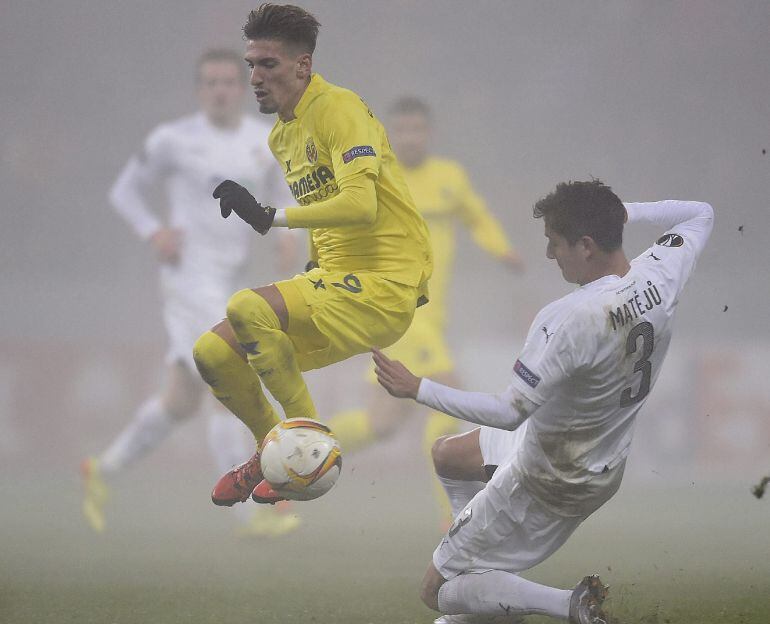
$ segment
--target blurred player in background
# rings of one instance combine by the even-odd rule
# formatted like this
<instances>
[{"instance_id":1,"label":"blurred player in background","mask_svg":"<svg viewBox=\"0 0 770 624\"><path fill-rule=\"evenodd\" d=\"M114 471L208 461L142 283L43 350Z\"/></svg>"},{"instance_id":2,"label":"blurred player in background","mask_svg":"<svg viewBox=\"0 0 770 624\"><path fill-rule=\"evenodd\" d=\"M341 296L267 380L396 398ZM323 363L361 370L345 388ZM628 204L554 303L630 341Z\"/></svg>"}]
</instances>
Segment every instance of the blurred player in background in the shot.
<instances>
[{"instance_id":1,"label":"blurred player in background","mask_svg":"<svg viewBox=\"0 0 770 624\"><path fill-rule=\"evenodd\" d=\"M554 192L535 204L534 216L544 218L548 258L555 259L565 280L580 287L542 309L534 320L523 349L513 367L512 383L500 394L465 392L413 375L406 367L375 350L374 358L379 382L394 396L413 399L432 408L482 426L470 432L438 439L434 447L434 465L455 511L455 521L435 551L421 588L425 604L443 613L488 616L540 614L584 624L606 624L602 604L607 591L597 576L587 576L572 590L557 589L522 579L519 574L551 556L586 518L609 500L619 488L630 446L636 416L658 377L670 340L677 303L713 228L713 210L707 203L676 201L622 204L610 188L595 180L559 184ZM649 222L667 230L655 244L629 263L621 246L624 221ZM490 621L479 617L444 615L437 623Z\"/></svg>"},{"instance_id":2,"label":"blurred player in background","mask_svg":"<svg viewBox=\"0 0 770 624\"><path fill-rule=\"evenodd\" d=\"M243 114L246 74L243 59L231 50L213 49L202 54L197 65L197 94L201 111L155 128L148 137L141 152L130 160L111 189L110 200L115 210L152 249L159 260L164 322L168 336L166 378L158 393L140 406L133 419L103 452L82 462L86 489L83 509L88 522L97 532L105 529L104 507L107 497L107 483L150 451L158 446L177 425L200 410L207 395L194 367L192 347L199 334L220 318L229 295L236 289L250 255L254 231L244 223L224 223L216 211L216 202L211 197L211 188L229 176L234 176L255 192L279 202L291 198L267 146L270 124ZM221 472L241 462L249 452L248 433L241 423L219 406L211 406L208 427L209 446ZM242 515L240 533L280 533L291 529L299 521L291 514ZM151 208L150 194L164 186L168 204L168 215L158 216ZM283 263L288 263L291 241L282 241Z\"/></svg>"},{"instance_id":3,"label":"blurred player in background","mask_svg":"<svg viewBox=\"0 0 770 624\"><path fill-rule=\"evenodd\" d=\"M446 384L457 386L455 366L446 338L448 290L452 280L457 224L465 227L479 247L507 266L518 271L522 269L522 262L499 223L489 211L483 199L476 194L463 167L457 162L431 155L429 151L432 131L431 112L422 100L412 97L405 97L396 101L389 110L389 138L401 165L407 185L417 207L427 222L434 255L434 267L430 283L430 304L417 310L411 326L403 337L387 351L389 356L402 362L418 376L428 376ZM385 402L372 391L367 410L351 410L332 417L328 423L339 439L344 450L348 453L394 433L419 407L406 402ZM432 444L439 436L459 430L457 420L438 411L431 411L427 418L424 437L425 452L429 455ZM451 521L450 511L442 487L437 483L437 495L446 521ZM377 382L372 370L368 381Z\"/></svg>"},{"instance_id":4,"label":"blurred player in background","mask_svg":"<svg viewBox=\"0 0 770 624\"><path fill-rule=\"evenodd\" d=\"M211 386L213 394L250 428L258 444L280 418L264 396L262 383L281 405L287 418L318 416L301 372L323 367L369 350L372 346L387 347L400 338L411 323L416 307L427 299L427 282L433 266L427 229L412 200L382 125L355 93L328 83L311 68L319 25L316 19L298 6L265 4L250 13L243 32L247 41L245 57L251 68L251 82L261 113L279 113L269 140L270 148L281 166L297 205L278 210L259 203L244 187L228 179L214 190L224 218L234 212L262 235L277 226L312 230L312 258L319 266L290 280L235 293L227 304L227 319L202 336L195 345L195 359L203 379ZM230 506L251 497L260 503L275 500L275 494L261 476L258 451L244 464L223 476L211 492L214 504Z\"/></svg>"}]
</instances>

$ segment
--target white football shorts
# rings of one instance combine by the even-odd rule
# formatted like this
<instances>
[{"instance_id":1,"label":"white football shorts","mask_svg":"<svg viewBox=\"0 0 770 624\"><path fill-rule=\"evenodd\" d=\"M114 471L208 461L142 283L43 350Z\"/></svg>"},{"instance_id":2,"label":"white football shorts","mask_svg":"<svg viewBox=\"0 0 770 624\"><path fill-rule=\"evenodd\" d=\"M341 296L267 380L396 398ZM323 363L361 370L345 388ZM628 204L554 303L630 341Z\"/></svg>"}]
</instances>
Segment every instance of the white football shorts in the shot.
<instances>
[{"instance_id":1,"label":"white football shorts","mask_svg":"<svg viewBox=\"0 0 770 624\"><path fill-rule=\"evenodd\" d=\"M545 560L560 547L583 521L583 517L564 517L552 512L532 497L519 483L516 472L511 461L498 466L491 480L468 504L460 513L433 554L433 562L439 573L447 580L463 573L497 570L518 573L528 569Z\"/></svg>"},{"instance_id":2,"label":"white football shorts","mask_svg":"<svg viewBox=\"0 0 770 624\"><path fill-rule=\"evenodd\" d=\"M584 517L565 517L554 513L530 495L520 484L513 459L526 429L526 423L513 432L487 427L481 427L479 439L484 465L498 466L493 476L484 489L474 497L457 517L433 555L433 562L440 574L447 580L463 573L497 570L519 573L532 567L545 560L560 547L583 521Z\"/></svg>"},{"instance_id":3,"label":"white football shorts","mask_svg":"<svg viewBox=\"0 0 770 624\"><path fill-rule=\"evenodd\" d=\"M236 291L232 279L222 279L221 275L192 274L188 271L174 270L174 267L163 267L160 281L164 323L168 337L168 347L166 355L167 364L183 363L193 371L197 370L192 355L193 346L198 337L224 318L228 299Z\"/></svg>"}]
</instances>

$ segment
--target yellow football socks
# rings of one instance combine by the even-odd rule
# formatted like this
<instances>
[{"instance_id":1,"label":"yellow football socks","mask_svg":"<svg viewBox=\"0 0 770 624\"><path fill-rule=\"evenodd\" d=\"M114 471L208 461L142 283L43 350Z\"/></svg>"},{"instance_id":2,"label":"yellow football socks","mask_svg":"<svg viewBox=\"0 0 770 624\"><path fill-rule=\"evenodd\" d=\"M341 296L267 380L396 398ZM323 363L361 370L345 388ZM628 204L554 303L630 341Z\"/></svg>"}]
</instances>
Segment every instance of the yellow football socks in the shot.
<instances>
[{"instance_id":1,"label":"yellow football socks","mask_svg":"<svg viewBox=\"0 0 770 624\"><path fill-rule=\"evenodd\" d=\"M327 423L339 441L341 447L345 453L353 452L365 447L375 441L375 437L370 418L368 413L362 409L355 409L338 413L328 420Z\"/></svg>"},{"instance_id":2,"label":"yellow football socks","mask_svg":"<svg viewBox=\"0 0 770 624\"><path fill-rule=\"evenodd\" d=\"M270 305L263 297L252 290L246 289L238 292L229 299L227 310L228 319L239 342L247 354L248 362L275 399L281 404L287 418L305 417L316 418L317 413L298 365L291 339L281 328L279 319Z\"/></svg>"},{"instance_id":3,"label":"yellow football socks","mask_svg":"<svg viewBox=\"0 0 770 624\"><path fill-rule=\"evenodd\" d=\"M265 396L259 378L245 360L221 337L209 330L196 341L194 348L194 358L201 376L210 387L215 397L243 422L250 429L259 444L265 435L280 419Z\"/></svg>"}]
</instances>

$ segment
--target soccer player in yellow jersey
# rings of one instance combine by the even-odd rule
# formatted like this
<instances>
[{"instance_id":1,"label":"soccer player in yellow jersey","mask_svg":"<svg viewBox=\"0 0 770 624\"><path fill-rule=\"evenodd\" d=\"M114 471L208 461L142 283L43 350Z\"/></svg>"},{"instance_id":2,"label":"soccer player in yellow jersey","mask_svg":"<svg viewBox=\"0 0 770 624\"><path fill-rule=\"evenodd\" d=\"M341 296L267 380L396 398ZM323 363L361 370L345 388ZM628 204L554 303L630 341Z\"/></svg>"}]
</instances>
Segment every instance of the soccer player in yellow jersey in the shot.
<instances>
[{"instance_id":1,"label":"soccer player in yellow jersey","mask_svg":"<svg viewBox=\"0 0 770 624\"><path fill-rule=\"evenodd\" d=\"M200 373L218 399L249 427L258 443L280 419L264 396L263 384L282 407L287 418L316 416L316 411L301 374L377 347L390 346L408 329L417 306L427 298L427 282L433 268L427 227L414 205L383 127L356 93L330 84L311 69L319 22L301 7L265 3L250 13L243 32L247 41L245 58L251 70L251 82L261 113L279 115L268 141L298 205L277 210L260 204L246 189L230 180L223 181L214 191L224 218L234 212L262 235L274 227L310 228L314 258L319 266L292 279L235 293L227 303L227 318L198 339L193 355ZM273 502L277 497L261 476L258 454L221 477L211 496L215 504L228 506L251 497L258 502Z\"/></svg>"},{"instance_id":2,"label":"soccer player in yellow jersey","mask_svg":"<svg viewBox=\"0 0 770 624\"><path fill-rule=\"evenodd\" d=\"M430 283L430 304L418 310L408 331L388 352L389 356L418 371L418 375L438 378L451 385L457 385L455 366L445 336L447 320L447 298L455 252L456 229L459 223L467 229L478 246L514 270L522 269L522 262L497 220L488 210L484 201L474 190L463 167L457 162L430 155L431 115L429 108L421 99L405 97L394 103L389 112L389 138L403 168L405 179L416 205L428 224L434 256L434 268ZM328 421L347 452L363 447L396 431L421 406L384 401L373 385L368 409L351 410L334 416ZM436 438L457 431L457 421L440 412L432 411L427 418L423 443L427 454ZM446 520L451 521L451 513L442 487L436 480L436 493ZM370 370L369 381L375 383L376 379Z\"/></svg>"}]
</instances>

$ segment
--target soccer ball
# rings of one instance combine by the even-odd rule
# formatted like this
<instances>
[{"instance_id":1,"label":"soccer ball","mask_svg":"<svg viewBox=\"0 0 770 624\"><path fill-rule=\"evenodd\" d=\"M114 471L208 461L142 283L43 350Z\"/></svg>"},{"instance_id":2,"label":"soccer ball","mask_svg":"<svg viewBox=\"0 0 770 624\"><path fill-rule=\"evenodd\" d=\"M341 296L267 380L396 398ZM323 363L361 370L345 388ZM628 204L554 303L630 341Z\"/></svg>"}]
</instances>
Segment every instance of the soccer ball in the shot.
<instances>
[{"instance_id":1,"label":"soccer ball","mask_svg":"<svg viewBox=\"0 0 770 624\"><path fill-rule=\"evenodd\" d=\"M332 488L340 474L342 462L340 446L330 429L322 423L315 420L304 418L294 418L282 421L273 427L264 438L260 453L261 469L264 477L276 492L288 499L295 500L310 500L320 497Z\"/></svg>"}]
</instances>

